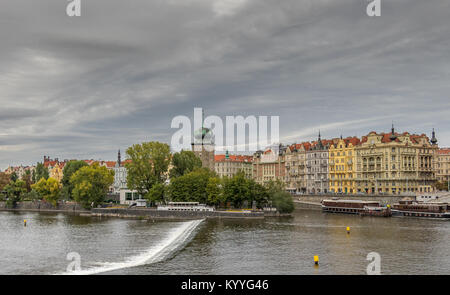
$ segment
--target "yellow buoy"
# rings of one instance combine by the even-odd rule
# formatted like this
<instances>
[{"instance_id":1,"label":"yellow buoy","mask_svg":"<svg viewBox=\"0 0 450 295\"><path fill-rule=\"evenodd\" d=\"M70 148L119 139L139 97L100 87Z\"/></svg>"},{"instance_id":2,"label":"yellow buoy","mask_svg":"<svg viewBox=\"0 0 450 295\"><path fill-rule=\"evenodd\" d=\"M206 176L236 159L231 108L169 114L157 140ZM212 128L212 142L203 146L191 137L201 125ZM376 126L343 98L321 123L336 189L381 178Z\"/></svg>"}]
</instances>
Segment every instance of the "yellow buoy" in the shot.
<instances>
[{"instance_id":1,"label":"yellow buoy","mask_svg":"<svg viewBox=\"0 0 450 295\"><path fill-rule=\"evenodd\" d=\"M349 235L350 232L350 227L347 227L346 230Z\"/></svg>"},{"instance_id":2,"label":"yellow buoy","mask_svg":"<svg viewBox=\"0 0 450 295\"><path fill-rule=\"evenodd\" d=\"M315 265L318 265L319 263L319 256L315 255L314 257L314 261Z\"/></svg>"}]
</instances>

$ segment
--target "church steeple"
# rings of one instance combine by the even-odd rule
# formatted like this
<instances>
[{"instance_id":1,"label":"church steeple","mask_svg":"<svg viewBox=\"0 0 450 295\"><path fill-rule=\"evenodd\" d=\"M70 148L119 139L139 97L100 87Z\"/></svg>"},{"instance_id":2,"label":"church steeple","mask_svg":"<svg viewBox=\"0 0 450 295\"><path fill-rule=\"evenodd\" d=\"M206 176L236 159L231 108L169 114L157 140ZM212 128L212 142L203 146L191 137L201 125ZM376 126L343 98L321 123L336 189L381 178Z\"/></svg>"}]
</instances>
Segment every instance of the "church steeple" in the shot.
<instances>
[{"instance_id":1,"label":"church steeple","mask_svg":"<svg viewBox=\"0 0 450 295\"><path fill-rule=\"evenodd\" d=\"M438 141L437 140L435 135L435 131L434 128L433 128L431 141L429 141L433 144L431 145L436 145Z\"/></svg>"},{"instance_id":2,"label":"church steeple","mask_svg":"<svg viewBox=\"0 0 450 295\"><path fill-rule=\"evenodd\" d=\"M321 135L320 130L319 128L318 141L318 146L320 150L321 148L322 150L323 146L321 139Z\"/></svg>"},{"instance_id":3,"label":"church steeple","mask_svg":"<svg viewBox=\"0 0 450 295\"><path fill-rule=\"evenodd\" d=\"M392 121L392 126L390 139L391 141L395 141L397 138L396 134L395 136L395 131L393 122Z\"/></svg>"},{"instance_id":4,"label":"church steeple","mask_svg":"<svg viewBox=\"0 0 450 295\"><path fill-rule=\"evenodd\" d=\"M118 158L117 163L120 168L121 165L121 157L120 148L118 151Z\"/></svg>"}]
</instances>

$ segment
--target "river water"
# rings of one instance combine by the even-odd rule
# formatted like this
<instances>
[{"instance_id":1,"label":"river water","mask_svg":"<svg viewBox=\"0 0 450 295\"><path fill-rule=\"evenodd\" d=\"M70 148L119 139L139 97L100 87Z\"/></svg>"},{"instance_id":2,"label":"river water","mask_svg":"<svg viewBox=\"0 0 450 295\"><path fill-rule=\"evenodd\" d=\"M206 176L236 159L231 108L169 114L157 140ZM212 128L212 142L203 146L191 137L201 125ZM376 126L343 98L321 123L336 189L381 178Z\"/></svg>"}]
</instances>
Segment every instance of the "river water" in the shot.
<instances>
[{"instance_id":1,"label":"river water","mask_svg":"<svg viewBox=\"0 0 450 295\"><path fill-rule=\"evenodd\" d=\"M54 214L30 212L0 212L0 274L66 274L69 263L77 274L365 274L367 266L370 262L366 260L368 252L378 252L381 257L381 274L450 274L450 221L394 218L361 217L349 215L325 214L318 211L296 210L291 218L274 218L263 220L235 220L153 221L86 217L60 213ZM67 259L69 252L71 260L79 254L81 269L73 268L77 263ZM313 255L319 255L320 267L314 267ZM346 226L351 227L351 234L346 233ZM22 225L25 218L28 226Z\"/></svg>"}]
</instances>

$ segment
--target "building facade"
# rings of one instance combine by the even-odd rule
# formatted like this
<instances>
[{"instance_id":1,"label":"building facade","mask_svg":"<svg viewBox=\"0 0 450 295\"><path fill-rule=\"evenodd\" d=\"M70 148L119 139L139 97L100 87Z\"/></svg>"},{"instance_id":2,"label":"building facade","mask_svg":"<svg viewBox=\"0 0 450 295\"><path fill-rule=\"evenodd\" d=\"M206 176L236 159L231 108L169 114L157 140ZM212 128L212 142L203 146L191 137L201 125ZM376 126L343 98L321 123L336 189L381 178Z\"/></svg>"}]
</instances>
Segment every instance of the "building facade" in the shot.
<instances>
[{"instance_id":1,"label":"building facade","mask_svg":"<svg viewBox=\"0 0 450 295\"><path fill-rule=\"evenodd\" d=\"M118 152L118 158L113 169L114 171L114 177L113 192L116 193L120 193L121 189L127 189L127 170L125 166L123 164L125 163L122 163L121 158L120 149Z\"/></svg>"},{"instance_id":2,"label":"building facade","mask_svg":"<svg viewBox=\"0 0 450 295\"><path fill-rule=\"evenodd\" d=\"M352 194L356 192L355 171L355 148L361 141L356 137L349 137L344 139L342 138L333 140L329 148L329 186L330 192L339 193Z\"/></svg>"},{"instance_id":3,"label":"building facade","mask_svg":"<svg viewBox=\"0 0 450 295\"><path fill-rule=\"evenodd\" d=\"M229 155L228 150L225 155L214 155L215 163L215 171L219 177L231 177L240 171L244 172L247 178L252 178L252 171L253 173L252 164L253 156L235 155Z\"/></svg>"},{"instance_id":4,"label":"building facade","mask_svg":"<svg viewBox=\"0 0 450 295\"><path fill-rule=\"evenodd\" d=\"M392 131L386 134L384 133L379 134L372 132L362 138L360 145L356 147L356 186L357 192L369 193L400 194L412 194L426 192L431 192L434 190L435 178L433 167L434 159L437 149L437 141L434 132L431 141L425 134L417 135L406 132L400 134L395 132L394 127L392 127Z\"/></svg>"},{"instance_id":5,"label":"building facade","mask_svg":"<svg viewBox=\"0 0 450 295\"><path fill-rule=\"evenodd\" d=\"M328 163L329 153L328 151L329 143L328 141L322 141L321 137L319 132L318 140L312 143L311 147L306 152L306 172L307 192L311 194L329 193L329 177L328 173L329 167Z\"/></svg>"},{"instance_id":6,"label":"building facade","mask_svg":"<svg viewBox=\"0 0 450 295\"><path fill-rule=\"evenodd\" d=\"M306 193L307 189L306 166L306 152L312 145L308 142L297 144L290 145L287 149L284 156L285 164L285 178L286 190L293 193Z\"/></svg>"},{"instance_id":7,"label":"building facade","mask_svg":"<svg viewBox=\"0 0 450 295\"><path fill-rule=\"evenodd\" d=\"M265 184L271 181L279 181L284 182L286 173L285 162L284 157L286 149L281 144L276 150L272 149L269 149L264 152L258 150L253 156L253 178L257 183L261 184Z\"/></svg>"},{"instance_id":8,"label":"building facade","mask_svg":"<svg viewBox=\"0 0 450 295\"><path fill-rule=\"evenodd\" d=\"M450 148L443 148L436 150L436 156L434 168L435 172L436 180L440 182L448 182L450 179Z\"/></svg>"}]
</instances>

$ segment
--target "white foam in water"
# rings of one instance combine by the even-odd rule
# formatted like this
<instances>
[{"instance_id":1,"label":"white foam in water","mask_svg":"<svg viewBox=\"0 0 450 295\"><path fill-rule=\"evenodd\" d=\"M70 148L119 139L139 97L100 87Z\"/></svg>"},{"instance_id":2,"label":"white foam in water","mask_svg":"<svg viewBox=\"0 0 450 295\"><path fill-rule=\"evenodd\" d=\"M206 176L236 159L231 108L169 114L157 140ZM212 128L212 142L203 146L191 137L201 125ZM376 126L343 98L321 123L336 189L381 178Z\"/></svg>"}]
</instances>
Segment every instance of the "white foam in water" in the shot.
<instances>
[{"instance_id":1,"label":"white foam in water","mask_svg":"<svg viewBox=\"0 0 450 295\"><path fill-rule=\"evenodd\" d=\"M192 221L186 222L175 228L169 231L167 237L154 246L142 253L138 255L130 257L125 261L121 262L104 263L100 266L81 270L63 273L63 274L76 275L88 275L106 272L148 264L149 264L161 261L185 242L191 235L191 234L203 220L196 220Z\"/></svg>"}]
</instances>

